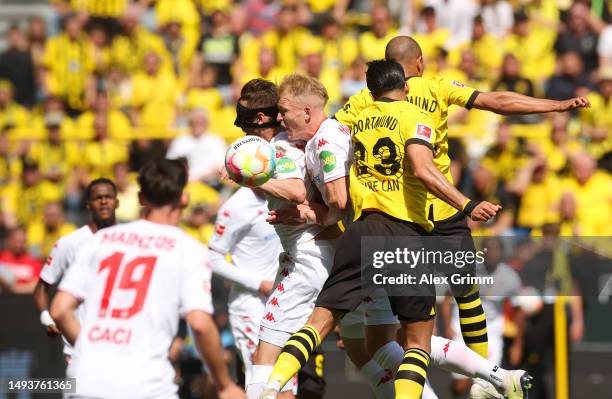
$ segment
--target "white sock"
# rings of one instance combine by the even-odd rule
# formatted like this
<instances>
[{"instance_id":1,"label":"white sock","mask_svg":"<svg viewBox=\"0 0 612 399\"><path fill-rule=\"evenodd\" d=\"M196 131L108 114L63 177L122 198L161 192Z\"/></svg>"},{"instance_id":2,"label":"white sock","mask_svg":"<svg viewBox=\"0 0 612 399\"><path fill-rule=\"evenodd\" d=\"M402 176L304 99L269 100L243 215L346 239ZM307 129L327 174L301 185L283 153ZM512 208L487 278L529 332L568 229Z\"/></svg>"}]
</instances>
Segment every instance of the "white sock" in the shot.
<instances>
[{"instance_id":1,"label":"white sock","mask_svg":"<svg viewBox=\"0 0 612 399\"><path fill-rule=\"evenodd\" d=\"M372 357L372 360L376 361L383 369L387 369L392 370L395 375L404 357L404 350L396 341L392 341L383 346L376 351Z\"/></svg>"},{"instance_id":2,"label":"white sock","mask_svg":"<svg viewBox=\"0 0 612 399\"><path fill-rule=\"evenodd\" d=\"M432 336L431 345L431 358L432 364L449 371L465 375L472 378L480 378L489 382L498 389L502 387L503 376L507 371L489 361L467 347L463 342L453 341L437 336Z\"/></svg>"},{"instance_id":3,"label":"white sock","mask_svg":"<svg viewBox=\"0 0 612 399\"><path fill-rule=\"evenodd\" d=\"M260 395L264 389L273 370L273 366L259 365L253 365L252 372L252 377L250 382L247 386L246 393L247 399L259 399Z\"/></svg>"},{"instance_id":4,"label":"white sock","mask_svg":"<svg viewBox=\"0 0 612 399\"><path fill-rule=\"evenodd\" d=\"M428 379L426 379L425 385L424 385L422 394L421 399L438 399L437 395L436 394L430 384Z\"/></svg>"},{"instance_id":5,"label":"white sock","mask_svg":"<svg viewBox=\"0 0 612 399\"><path fill-rule=\"evenodd\" d=\"M394 399L395 395L394 380L393 376L396 371L387 370L383 369L377 362L372 359L364 365L360 370L361 373L366 376L369 383L375 395L376 399Z\"/></svg>"}]
</instances>

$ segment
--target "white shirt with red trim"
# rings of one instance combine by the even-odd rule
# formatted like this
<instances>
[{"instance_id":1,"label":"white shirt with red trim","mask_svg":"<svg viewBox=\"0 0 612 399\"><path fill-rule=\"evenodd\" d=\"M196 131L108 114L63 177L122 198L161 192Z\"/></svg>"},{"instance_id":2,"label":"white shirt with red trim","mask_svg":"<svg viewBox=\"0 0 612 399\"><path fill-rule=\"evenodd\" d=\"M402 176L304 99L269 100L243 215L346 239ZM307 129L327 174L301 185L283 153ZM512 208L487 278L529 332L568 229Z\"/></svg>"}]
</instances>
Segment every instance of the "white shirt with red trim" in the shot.
<instances>
[{"instance_id":1,"label":"white shirt with red trim","mask_svg":"<svg viewBox=\"0 0 612 399\"><path fill-rule=\"evenodd\" d=\"M246 316L263 315L266 298L257 293L261 283L265 280L274 281L278 267L278 261L281 250L280 241L273 226L266 222L268 211L266 199L258 196L249 188L240 188L223 205L218 212L213 235L209 242L209 246L212 262L213 272L233 282L229 297L229 313L238 316ZM224 260L227 253L231 254L232 265Z\"/></svg>"},{"instance_id":2,"label":"white shirt with red trim","mask_svg":"<svg viewBox=\"0 0 612 399\"><path fill-rule=\"evenodd\" d=\"M177 332L179 317L196 310L211 314L213 310L210 288L211 270L207 248L176 227L140 220L100 230L77 255L75 261L60 284L59 289L83 300L81 331L75 345L73 357L67 373L78 380L77 393L85 396L113 398L175 397L177 390L174 380L174 370L168 359L168 350Z\"/></svg>"},{"instance_id":3,"label":"white shirt with red trim","mask_svg":"<svg viewBox=\"0 0 612 399\"><path fill-rule=\"evenodd\" d=\"M85 246L91 240L94 235L89 226L85 225L77 230L59 239L54 246L43 267L40 277L43 281L51 285L58 283L62 278L74 260L79 249Z\"/></svg>"},{"instance_id":4,"label":"white shirt with red trim","mask_svg":"<svg viewBox=\"0 0 612 399\"><path fill-rule=\"evenodd\" d=\"M274 179L299 179L303 181L307 192L306 197L307 201L316 201L321 195L311 180L312 179L306 178L306 159L304 151L305 145L304 141L290 141L286 132L279 132L270 142L276 148L276 165L275 172L273 176ZM297 226L292 226L279 224L274 226L282 244L284 250L290 252L294 250L298 245L313 239L325 227L313 224ZM268 196L268 209L273 210L295 205L290 202Z\"/></svg>"},{"instance_id":5,"label":"white shirt with red trim","mask_svg":"<svg viewBox=\"0 0 612 399\"><path fill-rule=\"evenodd\" d=\"M307 173L322 195L323 199L327 205L327 195L325 184L334 180L348 176L350 170L352 159L352 146L351 142L350 129L334 119L329 118L322 123L316 133L307 143L305 148Z\"/></svg>"}]
</instances>

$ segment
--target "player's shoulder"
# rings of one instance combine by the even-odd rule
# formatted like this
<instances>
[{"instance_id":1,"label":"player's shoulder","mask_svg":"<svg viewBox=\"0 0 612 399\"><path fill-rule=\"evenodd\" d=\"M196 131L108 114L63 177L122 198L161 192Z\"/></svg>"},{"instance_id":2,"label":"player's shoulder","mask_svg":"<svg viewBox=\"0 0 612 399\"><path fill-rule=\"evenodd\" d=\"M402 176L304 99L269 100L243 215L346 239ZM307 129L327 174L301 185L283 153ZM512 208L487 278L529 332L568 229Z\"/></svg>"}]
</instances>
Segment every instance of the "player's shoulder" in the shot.
<instances>
[{"instance_id":1,"label":"player's shoulder","mask_svg":"<svg viewBox=\"0 0 612 399\"><path fill-rule=\"evenodd\" d=\"M344 139L342 138L350 137L350 128L344 125L338 121L331 118L327 118L321 125L315 136L313 138L309 143L309 144L314 141L323 140L327 141L331 140L336 141ZM317 148L322 145L317 144Z\"/></svg>"},{"instance_id":2,"label":"player's shoulder","mask_svg":"<svg viewBox=\"0 0 612 399\"><path fill-rule=\"evenodd\" d=\"M304 157L304 150L306 143L300 140L290 140L286 131L282 131L275 135L270 142L274 147L276 151L276 158L282 158L284 157L293 159L298 160Z\"/></svg>"},{"instance_id":3,"label":"player's shoulder","mask_svg":"<svg viewBox=\"0 0 612 399\"><path fill-rule=\"evenodd\" d=\"M241 187L219 208L219 215L228 218L243 217L241 216L250 215L253 208L260 208L266 206L266 200L258 196L249 188Z\"/></svg>"},{"instance_id":4,"label":"player's shoulder","mask_svg":"<svg viewBox=\"0 0 612 399\"><path fill-rule=\"evenodd\" d=\"M94 235L89 226L86 225L60 238L56 243L56 248L70 248L77 247L82 245L91 239Z\"/></svg>"},{"instance_id":5,"label":"player's shoulder","mask_svg":"<svg viewBox=\"0 0 612 399\"><path fill-rule=\"evenodd\" d=\"M348 103L353 104L362 104L366 105L373 102L374 101L371 93L369 89L366 87L350 97L349 98Z\"/></svg>"}]
</instances>

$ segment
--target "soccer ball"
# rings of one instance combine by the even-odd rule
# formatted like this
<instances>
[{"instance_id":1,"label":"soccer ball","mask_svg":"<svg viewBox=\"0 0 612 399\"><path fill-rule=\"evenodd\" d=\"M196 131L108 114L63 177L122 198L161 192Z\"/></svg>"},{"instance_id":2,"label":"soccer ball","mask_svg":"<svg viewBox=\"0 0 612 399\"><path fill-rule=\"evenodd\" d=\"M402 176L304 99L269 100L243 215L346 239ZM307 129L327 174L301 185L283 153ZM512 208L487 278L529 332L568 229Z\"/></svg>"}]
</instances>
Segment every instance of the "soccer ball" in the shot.
<instances>
[{"instance_id":1,"label":"soccer ball","mask_svg":"<svg viewBox=\"0 0 612 399\"><path fill-rule=\"evenodd\" d=\"M240 185L250 187L255 187L265 183L272 177L275 169L275 150L273 146L265 140L256 136L247 136L237 140L231 144L226 153L225 160L225 166L229 176L232 180Z\"/></svg>"}]
</instances>

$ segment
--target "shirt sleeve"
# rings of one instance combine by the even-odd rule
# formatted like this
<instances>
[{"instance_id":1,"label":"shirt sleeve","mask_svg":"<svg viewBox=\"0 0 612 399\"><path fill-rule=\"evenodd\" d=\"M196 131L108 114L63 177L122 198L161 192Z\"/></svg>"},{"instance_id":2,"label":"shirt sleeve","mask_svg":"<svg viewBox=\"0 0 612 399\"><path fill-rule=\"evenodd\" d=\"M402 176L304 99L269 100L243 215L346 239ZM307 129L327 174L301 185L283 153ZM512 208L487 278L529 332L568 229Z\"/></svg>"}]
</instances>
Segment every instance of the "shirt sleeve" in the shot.
<instances>
[{"instance_id":1,"label":"shirt sleeve","mask_svg":"<svg viewBox=\"0 0 612 399\"><path fill-rule=\"evenodd\" d=\"M214 273L233 283L239 284L252 291L257 292L263 280L253 274L247 273L227 261L225 255L212 248L209 252L210 256L213 274Z\"/></svg>"},{"instance_id":2,"label":"shirt sleeve","mask_svg":"<svg viewBox=\"0 0 612 399\"><path fill-rule=\"evenodd\" d=\"M182 318L191 311L197 310L212 314L215 312L212 304L211 283L212 268L209 259L208 254L205 248L194 244L194 249L190 251L193 254L185 254L180 284L180 313Z\"/></svg>"},{"instance_id":3,"label":"shirt sleeve","mask_svg":"<svg viewBox=\"0 0 612 399\"><path fill-rule=\"evenodd\" d=\"M89 291L89 287L92 279L97 274L92 270L92 258L95 253L95 247L93 243L84 247L77 252L74 262L67 270L59 286L59 290L65 291L81 300L85 299L86 295Z\"/></svg>"},{"instance_id":4,"label":"shirt sleeve","mask_svg":"<svg viewBox=\"0 0 612 399\"><path fill-rule=\"evenodd\" d=\"M345 126L352 127L358 118L359 113L371 102L373 102L373 100L370 93L367 89L363 89L358 93L350 97L345 105L339 110L338 110L334 116L335 119Z\"/></svg>"},{"instance_id":5,"label":"shirt sleeve","mask_svg":"<svg viewBox=\"0 0 612 399\"><path fill-rule=\"evenodd\" d=\"M40 275L41 279L48 284L52 285L57 283L61 280L69 265L69 247L60 239L53 248L44 265Z\"/></svg>"},{"instance_id":6,"label":"shirt sleeve","mask_svg":"<svg viewBox=\"0 0 612 399\"><path fill-rule=\"evenodd\" d=\"M458 105L467 109L471 109L475 100L479 93L480 92L475 89L464 85L463 83L453 80L442 78L439 82L441 91L445 94L446 99L449 105Z\"/></svg>"},{"instance_id":7,"label":"shirt sleeve","mask_svg":"<svg viewBox=\"0 0 612 399\"><path fill-rule=\"evenodd\" d=\"M433 145L436 141L436 134L437 134L434 121L427 113L419 110L404 110L401 115L400 124L401 122L401 131L405 138L405 144L419 144L424 145L434 151L434 147Z\"/></svg>"},{"instance_id":8,"label":"shirt sleeve","mask_svg":"<svg viewBox=\"0 0 612 399\"><path fill-rule=\"evenodd\" d=\"M226 254L230 252L241 238L246 230L249 226L249 221L240 214L240 212L230 209L227 207L222 207L217 215L214 231L209 243L209 247L219 253Z\"/></svg>"},{"instance_id":9,"label":"shirt sleeve","mask_svg":"<svg viewBox=\"0 0 612 399\"><path fill-rule=\"evenodd\" d=\"M351 146L350 130L345 126L338 124L336 127L328 129L321 137L317 138L316 144L316 155L319 160L324 182L326 183L349 175L350 166L349 153Z\"/></svg>"}]
</instances>

